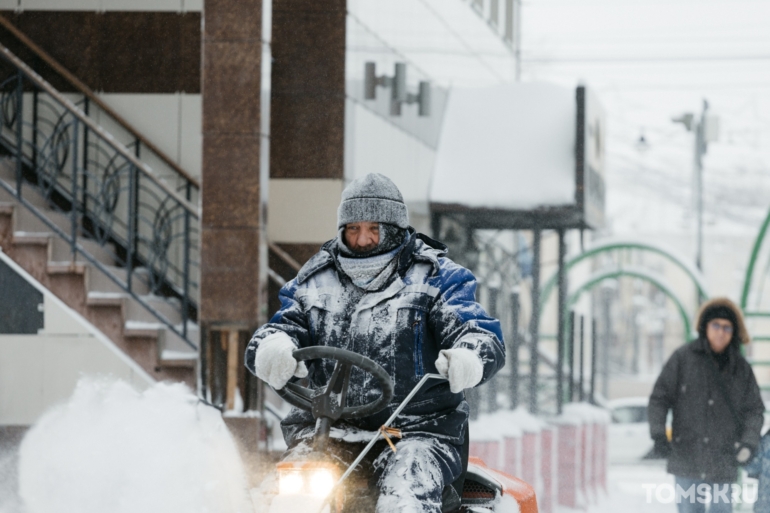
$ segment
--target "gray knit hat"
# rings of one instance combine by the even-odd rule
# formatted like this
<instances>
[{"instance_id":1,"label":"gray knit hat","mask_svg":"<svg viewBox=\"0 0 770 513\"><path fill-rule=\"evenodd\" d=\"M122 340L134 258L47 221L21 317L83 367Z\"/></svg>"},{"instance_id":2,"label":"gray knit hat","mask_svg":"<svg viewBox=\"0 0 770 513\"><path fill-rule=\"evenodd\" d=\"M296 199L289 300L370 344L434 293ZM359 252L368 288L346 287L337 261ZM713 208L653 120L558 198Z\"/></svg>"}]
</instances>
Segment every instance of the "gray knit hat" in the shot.
<instances>
[{"instance_id":1,"label":"gray knit hat","mask_svg":"<svg viewBox=\"0 0 770 513\"><path fill-rule=\"evenodd\" d=\"M338 210L338 228L350 223L361 222L377 222L390 224L406 229L409 225L408 213L401 194L399 190L391 180L382 174L372 173L351 182L342 193L342 200Z\"/></svg>"}]
</instances>

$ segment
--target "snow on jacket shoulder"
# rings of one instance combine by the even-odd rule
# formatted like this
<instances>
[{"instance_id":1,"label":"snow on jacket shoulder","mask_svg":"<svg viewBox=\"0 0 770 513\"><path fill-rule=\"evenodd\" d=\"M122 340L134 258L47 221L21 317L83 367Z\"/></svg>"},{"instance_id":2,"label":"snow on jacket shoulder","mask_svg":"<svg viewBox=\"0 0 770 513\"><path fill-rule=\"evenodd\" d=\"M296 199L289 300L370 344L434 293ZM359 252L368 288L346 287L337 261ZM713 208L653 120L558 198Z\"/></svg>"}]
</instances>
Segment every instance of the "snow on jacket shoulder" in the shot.
<instances>
[{"instance_id":1,"label":"snow on jacket shoulder","mask_svg":"<svg viewBox=\"0 0 770 513\"><path fill-rule=\"evenodd\" d=\"M381 291L367 292L355 286L336 264L333 241L325 245L280 292L281 308L268 323L256 331L247 349L245 361L250 371L254 373L254 355L261 339L278 330L287 333L299 347L320 345L344 348L371 358L388 372L394 384L394 396L390 406L378 414L350 423L362 429L377 429L426 373L437 373L435 363L440 350L461 347L473 350L482 361L484 369L482 383L491 378L504 364L504 345L499 321L489 316L475 300L476 281L471 272L445 257L446 250L444 246L421 234L412 233L398 256L399 265L392 279ZM452 394L446 381L429 381L395 422L395 426L407 432L429 432L459 444L463 438L463 429L468 417L468 407L462 393ZM353 371L347 405L365 404L376 399L381 393L379 386L368 374ZM294 410L283 423L287 443L291 443L302 431L313 423L309 413ZM310 369L311 386L324 387L330 378L333 362L315 362Z\"/></svg>"}]
</instances>

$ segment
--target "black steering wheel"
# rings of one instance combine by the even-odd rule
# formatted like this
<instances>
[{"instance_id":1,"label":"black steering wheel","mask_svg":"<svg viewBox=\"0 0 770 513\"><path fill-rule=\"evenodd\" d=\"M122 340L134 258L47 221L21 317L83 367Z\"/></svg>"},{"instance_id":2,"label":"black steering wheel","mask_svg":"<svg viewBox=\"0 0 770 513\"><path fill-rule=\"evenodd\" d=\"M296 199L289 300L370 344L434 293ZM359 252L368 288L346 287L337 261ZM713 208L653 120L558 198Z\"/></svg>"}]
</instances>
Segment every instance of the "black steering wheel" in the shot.
<instances>
[{"instance_id":1,"label":"black steering wheel","mask_svg":"<svg viewBox=\"0 0 770 513\"><path fill-rule=\"evenodd\" d=\"M317 390L290 382L276 392L279 396L295 407L312 412L314 418L325 417L332 420L358 418L377 413L388 405L393 396L394 388L393 383L385 369L371 359L354 352L339 348L323 346L312 346L293 351L292 355L298 362L317 359L327 359L336 361L330 380L325 389ZM374 376L379 383L382 393L378 399L363 405L349 407L345 406L351 371L354 366ZM340 399L336 402L331 394L335 395Z\"/></svg>"}]
</instances>

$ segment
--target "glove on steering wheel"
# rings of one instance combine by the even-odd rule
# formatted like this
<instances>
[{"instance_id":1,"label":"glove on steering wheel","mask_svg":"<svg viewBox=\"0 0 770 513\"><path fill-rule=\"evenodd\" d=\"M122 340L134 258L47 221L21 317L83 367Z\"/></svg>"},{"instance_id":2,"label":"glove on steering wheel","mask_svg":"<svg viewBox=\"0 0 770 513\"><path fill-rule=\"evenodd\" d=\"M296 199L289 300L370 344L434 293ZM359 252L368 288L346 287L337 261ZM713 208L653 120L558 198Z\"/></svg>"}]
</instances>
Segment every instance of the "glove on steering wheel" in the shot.
<instances>
[{"instance_id":1,"label":"glove on steering wheel","mask_svg":"<svg viewBox=\"0 0 770 513\"><path fill-rule=\"evenodd\" d=\"M297 348L296 343L285 333L280 331L271 334L260 341L255 357L255 372L257 377L265 381L276 390L283 388L292 377L304 378L309 374L303 361L298 364L292 354Z\"/></svg>"}]
</instances>

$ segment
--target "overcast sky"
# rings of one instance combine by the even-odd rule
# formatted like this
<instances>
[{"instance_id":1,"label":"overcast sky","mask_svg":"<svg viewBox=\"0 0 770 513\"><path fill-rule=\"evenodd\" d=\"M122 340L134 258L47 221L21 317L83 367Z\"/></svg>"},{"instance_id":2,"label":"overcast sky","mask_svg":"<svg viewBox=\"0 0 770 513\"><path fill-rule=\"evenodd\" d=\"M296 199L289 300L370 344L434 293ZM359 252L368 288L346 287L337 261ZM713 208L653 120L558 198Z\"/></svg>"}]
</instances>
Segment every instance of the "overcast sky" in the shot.
<instances>
[{"instance_id":1,"label":"overcast sky","mask_svg":"<svg viewBox=\"0 0 770 513\"><path fill-rule=\"evenodd\" d=\"M735 233L754 234L770 205L770 3L766 1L720 0L525 0L523 7L523 80L545 80L574 86L579 80L596 89L608 114L608 212L614 233L686 233L694 230L690 196L692 171L693 137L682 125L670 122L672 117L686 111L699 114L704 97L721 121L721 140L711 145L705 158L706 234ZM639 150L636 143L643 134L648 144L647 151Z\"/></svg>"}]
</instances>

